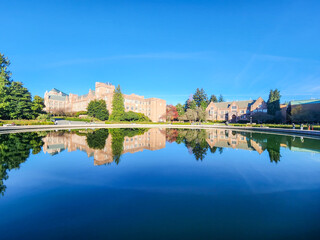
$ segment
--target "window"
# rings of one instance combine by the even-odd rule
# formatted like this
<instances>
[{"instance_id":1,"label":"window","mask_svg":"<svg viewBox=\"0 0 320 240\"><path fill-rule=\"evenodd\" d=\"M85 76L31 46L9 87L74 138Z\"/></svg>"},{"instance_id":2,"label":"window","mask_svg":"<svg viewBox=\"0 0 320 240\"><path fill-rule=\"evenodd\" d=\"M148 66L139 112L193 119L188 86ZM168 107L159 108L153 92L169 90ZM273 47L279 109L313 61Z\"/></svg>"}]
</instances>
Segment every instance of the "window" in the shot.
<instances>
[{"instance_id":1,"label":"window","mask_svg":"<svg viewBox=\"0 0 320 240\"><path fill-rule=\"evenodd\" d=\"M225 112L223 111L219 112L222 114Z\"/></svg>"},{"instance_id":2,"label":"window","mask_svg":"<svg viewBox=\"0 0 320 240\"><path fill-rule=\"evenodd\" d=\"M212 108L211 106L211 110L214 110L213 106Z\"/></svg>"},{"instance_id":3,"label":"window","mask_svg":"<svg viewBox=\"0 0 320 240\"><path fill-rule=\"evenodd\" d=\"M237 108L237 106L232 106L232 110L238 109Z\"/></svg>"},{"instance_id":4,"label":"window","mask_svg":"<svg viewBox=\"0 0 320 240\"><path fill-rule=\"evenodd\" d=\"M244 112L244 110L239 111L243 114Z\"/></svg>"},{"instance_id":5,"label":"window","mask_svg":"<svg viewBox=\"0 0 320 240\"><path fill-rule=\"evenodd\" d=\"M267 112L267 109L263 109L263 112Z\"/></svg>"}]
</instances>

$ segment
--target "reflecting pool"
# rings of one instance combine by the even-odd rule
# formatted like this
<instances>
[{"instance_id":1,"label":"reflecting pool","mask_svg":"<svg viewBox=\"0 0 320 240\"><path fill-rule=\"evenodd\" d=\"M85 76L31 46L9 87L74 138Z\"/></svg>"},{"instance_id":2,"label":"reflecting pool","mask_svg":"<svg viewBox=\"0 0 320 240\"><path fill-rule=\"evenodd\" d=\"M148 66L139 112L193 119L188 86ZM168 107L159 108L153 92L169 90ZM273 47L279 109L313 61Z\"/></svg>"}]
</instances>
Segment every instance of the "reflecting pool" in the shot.
<instances>
[{"instance_id":1,"label":"reflecting pool","mask_svg":"<svg viewBox=\"0 0 320 240\"><path fill-rule=\"evenodd\" d=\"M0 229L1 239L320 239L320 140L308 138L249 132L238 132L220 129L203 130L155 129L97 129L20 133L0 135Z\"/></svg>"}]
</instances>

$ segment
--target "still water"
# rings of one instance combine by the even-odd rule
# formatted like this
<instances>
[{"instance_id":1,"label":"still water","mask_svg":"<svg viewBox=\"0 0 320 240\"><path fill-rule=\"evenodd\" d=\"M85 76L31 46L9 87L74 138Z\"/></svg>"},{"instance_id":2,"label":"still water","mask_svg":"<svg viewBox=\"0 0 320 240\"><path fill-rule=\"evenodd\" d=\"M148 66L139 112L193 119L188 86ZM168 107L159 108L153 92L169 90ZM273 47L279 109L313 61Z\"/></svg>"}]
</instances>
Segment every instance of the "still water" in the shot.
<instances>
[{"instance_id":1,"label":"still water","mask_svg":"<svg viewBox=\"0 0 320 240\"><path fill-rule=\"evenodd\" d=\"M320 141L307 138L221 130L133 129L101 129L21 133L0 136L0 239L320 239Z\"/></svg>"}]
</instances>

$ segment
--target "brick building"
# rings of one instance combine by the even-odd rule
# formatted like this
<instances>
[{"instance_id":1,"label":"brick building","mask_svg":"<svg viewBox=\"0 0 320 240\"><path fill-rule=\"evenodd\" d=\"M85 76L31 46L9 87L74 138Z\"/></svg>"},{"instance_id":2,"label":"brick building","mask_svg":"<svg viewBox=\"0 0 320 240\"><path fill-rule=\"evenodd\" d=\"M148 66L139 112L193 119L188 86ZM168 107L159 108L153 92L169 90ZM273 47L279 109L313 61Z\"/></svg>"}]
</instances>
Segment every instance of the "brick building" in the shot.
<instances>
[{"instance_id":1,"label":"brick building","mask_svg":"<svg viewBox=\"0 0 320 240\"><path fill-rule=\"evenodd\" d=\"M238 122L240 120L250 120L250 117L256 113L260 112L267 113L267 105L263 99L260 97L256 100L235 101L229 102L211 102L206 109L208 115L207 119L212 121L216 120L221 121Z\"/></svg>"},{"instance_id":2,"label":"brick building","mask_svg":"<svg viewBox=\"0 0 320 240\"><path fill-rule=\"evenodd\" d=\"M72 113L82 111L86 111L88 105L90 101L95 100L100 100L102 99L106 101L107 108L110 114L112 113L112 102L115 86L109 83L104 83L96 82L94 91L90 89L88 93L80 96L75 94L67 94L55 88L50 91L46 91L44 96L45 110L47 112L57 112ZM129 95L123 94L125 111L131 111L144 114L150 118L154 122L165 121L166 109L166 101L162 99L156 98L143 98L145 97L134 94Z\"/></svg>"}]
</instances>

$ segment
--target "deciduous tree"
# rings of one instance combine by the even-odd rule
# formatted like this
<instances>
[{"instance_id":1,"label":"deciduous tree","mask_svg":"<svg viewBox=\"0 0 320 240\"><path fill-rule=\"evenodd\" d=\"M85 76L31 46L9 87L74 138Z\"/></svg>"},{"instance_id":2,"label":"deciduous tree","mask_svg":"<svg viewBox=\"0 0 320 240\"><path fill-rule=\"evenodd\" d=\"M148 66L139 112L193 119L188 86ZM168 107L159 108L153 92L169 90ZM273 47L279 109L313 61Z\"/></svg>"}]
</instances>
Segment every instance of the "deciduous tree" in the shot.
<instances>
[{"instance_id":1,"label":"deciduous tree","mask_svg":"<svg viewBox=\"0 0 320 240\"><path fill-rule=\"evenodd\" d=\"M182 104L178 103L176 106L176 109L178 113L178 116L180 117L185 113L184 106L183 108Z\"/></svg>"},{"instance_id":2,"label":"deciduous tree","mask_svg":"<svg viewBox=\"0 0 320 240\"><path fill-rule=\"evenodd\" d=\"M172 121L177 119L179 115L178 114L176 107L172 105L167 105L166 108L166 117L167 121Z\"/></svg>"}]
</instances>

